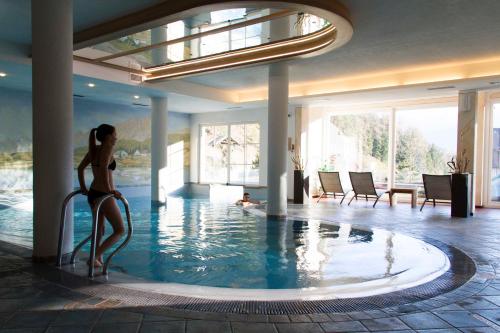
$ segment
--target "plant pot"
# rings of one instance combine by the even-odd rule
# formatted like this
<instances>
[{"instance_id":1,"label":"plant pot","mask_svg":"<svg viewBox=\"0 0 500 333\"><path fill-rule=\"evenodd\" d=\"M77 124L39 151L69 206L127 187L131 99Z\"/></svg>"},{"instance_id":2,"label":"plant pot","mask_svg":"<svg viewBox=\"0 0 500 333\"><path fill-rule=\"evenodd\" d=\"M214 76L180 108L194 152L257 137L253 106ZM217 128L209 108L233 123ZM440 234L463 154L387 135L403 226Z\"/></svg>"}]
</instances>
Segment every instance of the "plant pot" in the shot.
<instances>
[{"instance_id":1,"label":"plant pot","mask_svg":"<svg viewBox=\"0 0 500 333\"><path fill-rule=\"evenodd\" d=\"M467 217L471 216L471 191L472 187L471 182L472 179L471 174L465 173L461 174L455 173L451 175L451 216L458 217Z\"/></svg>"},{"instance_id":2,"label":"plant pot","mask_svg":"<svg viewBox=\"0 0 500 333\"><path fill-rule=\"evenodd\" d=\"M303 204L304 200L304 171L302 170L294 170L294 198L293 203L296 204Z\"/></svg>"}]
</instances>

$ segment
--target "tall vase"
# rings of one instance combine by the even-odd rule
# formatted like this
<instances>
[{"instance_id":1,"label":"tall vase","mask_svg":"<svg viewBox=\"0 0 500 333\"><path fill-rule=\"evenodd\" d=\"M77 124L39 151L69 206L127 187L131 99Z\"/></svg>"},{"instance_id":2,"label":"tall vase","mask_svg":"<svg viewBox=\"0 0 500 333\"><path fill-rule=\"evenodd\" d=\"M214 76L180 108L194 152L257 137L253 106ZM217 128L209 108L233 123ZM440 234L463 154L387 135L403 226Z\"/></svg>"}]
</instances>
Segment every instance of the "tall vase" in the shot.
<instances>
[{"instance_id":1,"label":"tall vase","mask_svg":"<svg viewBox=\"0 0 500 333\"><path fill-rule=\"evenodd\" d=\"M294 201L293 199L294 204L303 204L304 198L304 171L302 170L294 170Z\"/></svg>"},{"instance_id":2,"label":"tall vase","mask_svg":"<svg viewBox=\"0 0 500 333\"><path fill-rule=\"evenodd\" d=\"M451 175L452 188L451 205L451 216L458 217L467 217L471 216L471 188L472 190L471 181L471 175L467 173L457 174L459 173L455 173Z\"/></svg>"}]
</instances>

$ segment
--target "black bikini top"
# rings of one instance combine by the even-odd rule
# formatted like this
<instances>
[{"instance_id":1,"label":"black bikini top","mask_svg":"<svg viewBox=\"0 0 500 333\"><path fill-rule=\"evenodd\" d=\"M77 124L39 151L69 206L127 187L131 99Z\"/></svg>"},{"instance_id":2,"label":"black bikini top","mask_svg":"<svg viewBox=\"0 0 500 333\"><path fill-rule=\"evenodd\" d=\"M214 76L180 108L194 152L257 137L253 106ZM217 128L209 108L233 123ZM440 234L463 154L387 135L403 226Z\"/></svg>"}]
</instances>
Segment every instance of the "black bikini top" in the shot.
<instances>
[{"instance_id":1,"label":"black bikini top","mask_svg":"<svg viewBox=\"0 0 500 333\"><path fill-rule=\"evenodd\" d=\"M116 161L114 160L108 165L108 169L113 171L114 170L116 169ZM99 164L92 164L93 167L99 167Z\"/></svg>"}]
</instances>

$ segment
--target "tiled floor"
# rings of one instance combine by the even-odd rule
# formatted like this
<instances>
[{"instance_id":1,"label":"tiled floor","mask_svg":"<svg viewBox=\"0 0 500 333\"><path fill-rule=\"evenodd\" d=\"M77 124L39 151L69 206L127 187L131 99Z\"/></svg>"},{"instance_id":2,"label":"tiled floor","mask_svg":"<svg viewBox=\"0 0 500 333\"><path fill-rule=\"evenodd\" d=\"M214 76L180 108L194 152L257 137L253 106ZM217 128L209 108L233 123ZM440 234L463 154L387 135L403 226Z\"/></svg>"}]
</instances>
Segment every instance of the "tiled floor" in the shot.
<instances>
[{"instance_id":1,"label":"tiled floor","mask_svg":"<svg viewBox=\"0 0 500 333\"><path fill-rule=\"evenodd\" d=\"M309 217L338 222L347 222L355 225L377 227L392 230L422 238L432 238L461 249L476 261L478 272L471 281L451 292L429 299L407 304L372 310L343 313L318 313L287 315L269 315L201 312L186 310L164 305L149 305L147 298L137 298L134 306L118 299L90 296L85 288L69 279L62 286L54 283L49 270L42 274L43 266L34 264L21 257L27 254L12 247L0 246L0 333L11 332L149 332L256 332L260 333L307 332L424 332L428 333L467 332L500 332L500 276L497 272L500 268L500 210L479 210L472 219L453 219L449 217L449 207L425 208L423 213L404 204L389 208L384 202L374 209L363 201L340 207L331 200L306 207L290 205L289 215Z\"/></svg>"}]
</instances>

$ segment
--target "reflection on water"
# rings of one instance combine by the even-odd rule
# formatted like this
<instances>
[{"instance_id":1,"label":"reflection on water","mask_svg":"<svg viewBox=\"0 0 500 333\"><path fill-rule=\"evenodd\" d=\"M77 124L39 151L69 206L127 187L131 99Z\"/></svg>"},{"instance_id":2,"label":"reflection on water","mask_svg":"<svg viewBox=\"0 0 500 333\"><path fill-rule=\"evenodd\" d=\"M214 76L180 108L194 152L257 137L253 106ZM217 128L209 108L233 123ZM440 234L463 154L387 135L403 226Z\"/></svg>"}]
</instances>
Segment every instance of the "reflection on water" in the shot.
<instances>
[{"instance_id":1,"label":"reflection on water","mask_svg":"<svg viewBox=\"0 0 500 333\"><path fill-rule=\"evenodd\" d=\"M405 236L380 230L367 231L354 228L348 224L331 225L315 220L272 220L252 214L233 205L211 203L207 200L170 198L166 207L152 207L148 196L134 196L139 190L128 188L123 191L129 199L134 227L134 235L129 245L112 261L116 269L139 277L161 281L239 288L287 288L322 287L368 281L392 276L428 265L433 259L426 244ZM0 233L9 240L26 244L31 243L32 225L32 212L18 208L19 203L30 202L31 197L21 196L0 197L0 203L8 203L9 208L4 208L0 217ZM83 197L75 201L75 242L84 238L90 231L91 214Z\"/></svg>"}]
</instances>

